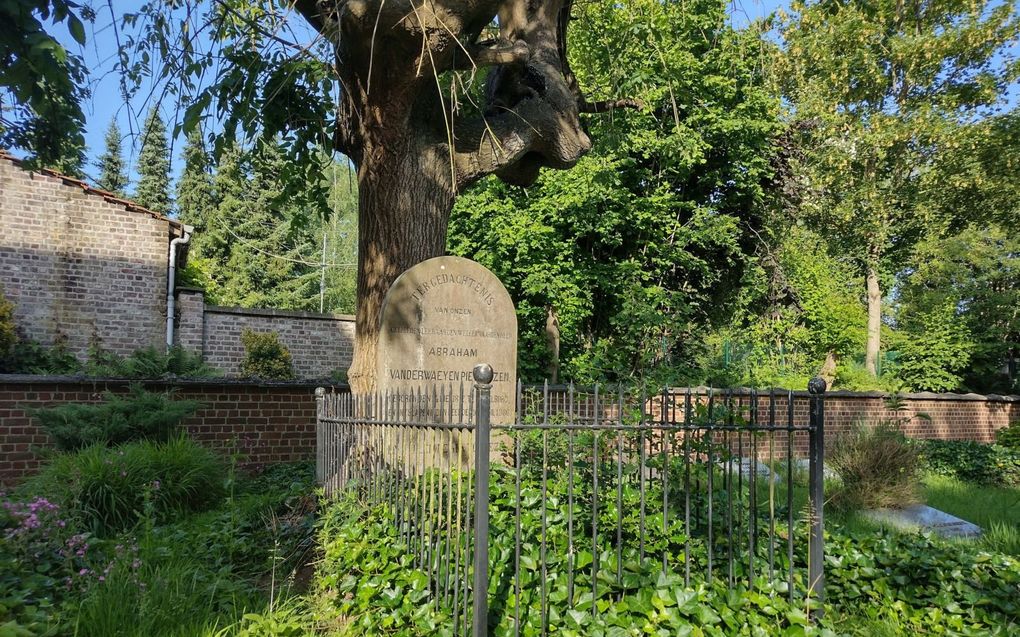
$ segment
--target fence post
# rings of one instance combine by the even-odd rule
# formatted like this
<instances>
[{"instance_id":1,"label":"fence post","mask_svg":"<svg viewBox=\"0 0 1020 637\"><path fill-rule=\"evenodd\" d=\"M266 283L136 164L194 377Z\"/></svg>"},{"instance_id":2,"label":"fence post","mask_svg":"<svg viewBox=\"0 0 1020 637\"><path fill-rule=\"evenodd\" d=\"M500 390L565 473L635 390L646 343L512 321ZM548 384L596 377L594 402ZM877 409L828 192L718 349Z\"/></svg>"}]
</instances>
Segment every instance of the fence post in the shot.
<instances>
[{"instance_id":1,"label":"fence post","mask_svg":"<svg viewBox=\"0 0 1020 637\"><path fill-rule=\"evenodd\" d=\"M315 389L316 411L316 422L315 426L316 434L316 483L323 486L325 480L324 456L326 443L326 437L323 430L324 404L326 392L325 387L318 387Z\"/></svg>"},{"instance_id":2,"label":"fence post","mask_svg":"<svg viewBox=\"0 0 1020 637\"><path fill-rule=\"evenodd\" d=\"M811 525L809 544L809 589L810 597L817 601L817 605L811 612L812 617L821 617L823 613L825 579L824 574L824 518L823 513L824 493L824 396L827 386L826 381L818 376L809 381L808 388L810 395L809 468L809 490Z\"/></svg>"},{"instance_id":3,"label":"fence post","mask_svg":"<svg viewBox=\"0 0 1020 637\"><path fill-rule=\"evenodd\" d=\"M492 367L482 362L473 368L473 376L477 390L475 432L475 473L476 477L474 523L473 598L473 637L487 637L488 606L487 602L488 586L489 514L490 414L491 385L494 375Z\"/></svg>"}]
</instances>

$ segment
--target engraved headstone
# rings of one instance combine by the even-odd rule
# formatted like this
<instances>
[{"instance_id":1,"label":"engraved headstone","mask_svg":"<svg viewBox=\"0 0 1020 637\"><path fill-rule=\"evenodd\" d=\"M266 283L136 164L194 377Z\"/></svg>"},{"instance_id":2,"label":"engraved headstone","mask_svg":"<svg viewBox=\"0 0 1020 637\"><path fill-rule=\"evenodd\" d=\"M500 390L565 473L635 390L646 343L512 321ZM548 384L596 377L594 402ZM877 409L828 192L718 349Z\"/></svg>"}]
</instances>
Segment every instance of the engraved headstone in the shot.
<instances>
[{"instance_id":1,"label":"engraved headstone","mask_svg":"<svg viewBox=\"0 0 1020 637\"><path fill-rule=\"evenodd\" d=\"M495 372L491 397L491 424L512 424L515 416L517 340L517 318L512 299L496 276L480 264L462 257L445 256L427 260L411 268L398 277L389 290L383 304L377 366L377 386L382 392L400 393L424 387L453 388L458 394L462 384L468 392L472 384L472 369L478 363L489 363Z\"/></svg>"}]
</instances>

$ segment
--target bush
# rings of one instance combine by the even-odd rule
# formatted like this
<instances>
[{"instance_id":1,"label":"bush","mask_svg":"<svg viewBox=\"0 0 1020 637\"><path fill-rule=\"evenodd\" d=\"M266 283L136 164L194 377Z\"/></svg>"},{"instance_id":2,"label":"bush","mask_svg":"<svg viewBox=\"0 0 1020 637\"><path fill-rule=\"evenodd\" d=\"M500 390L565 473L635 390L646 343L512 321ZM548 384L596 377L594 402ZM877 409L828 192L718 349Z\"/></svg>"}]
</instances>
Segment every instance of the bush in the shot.
<instances>
[{"instance_id":1,"label":"bush","mask_svg":"<svg viewBox=\"0 0 1020 637\"><path fill-rule=\"evenodd\" d=\"M0 497L0 635L42 635L67 634L59 630L60 619L55 607L68 595L83 588L87 582L92 554L87 535L75 532L61 507L45 498L35 497L22 501ZM3 632L13 621L29 632Z\"/></svg>"},{"instance_id":2,"label":"bush","mask_svg":"<svg viewBox=\"0 0 1020 637\"><path fill-rule=\"evenodd\" d=\"M998 445L1011 449L1020 450L1020 421L1012 423L1008 426L996 432L996 440Z\"/></svg>"},{"instance_id":3,"label":"bush","mask_svg":"<svg viewBox=\"0 0 1020 637\"><path fill-rule=\"evenodd\" d=\"M8 359L18 339L14 319L14 306L3 294L2 289L0 289L0 361L4 361Z\"/></svg>"},{"instance_id":4,"label":"bush","mask_svg":"<svg viewBox=\"0 0 1020 637\"><path fill-rule=\"evenodd\" d=\"M884 422L872 427L858 423L851 431L839 436L826 458L826 464L839 474L840 482L832 496L832 503L838 508L849 511L853 510L907 506L919 500L919 472L920 464L918 450L890 423Z\"/></svg>"},{"instance_id":5,"label":"bush","mask_svg":"<svg viewBox=\"0 0 1020 637\"><path fill-rule=\"evenodd\" d=\"M164 442L145 441L130 443L117 448L94 445L75 453L59 455L37 476L29 480L23 487L26 492L45 495L67 509L75 512L83 524L98 534L107 534L132 527L143 513L150 513L155 520L164 521L184 513L204 509L223 497L226 472L223 462L215 453L181 435Z\"/></svg>"},{"instance_id":6,"label":"bush","mask_svg":"<svg viewBox=\"0 0 1020 637\"><path fill-rule=\"evenodd\" d=\"M76 375L81 373L81 364L74 355L67 350L62 339L53 346L48 348L33 340L16 341L11 349L8 356L0 361L0 370L4 373L36 374L41 375Z\"/></svg>"},{"instance_id":7,"label":"bush","mask_svg":"<svg viewBox=\"0 0 1020 637\"><path fill-rule=\"evenodd\" d=\"M170 392L162 393L149 392L139 385L131 385L126 396L108 392L104 394L104 402L99 404L80 404L74 403L32 410L32 414L53 438L59 450L71 451L95 444L117 444L141 439L163 441L169 439L178 431L182 420L196 411L200 405L196 400L175 400Z\"/></svg>"},{"instance_id":8,"label":"bush","mask_svg":"<svg viewBox=\"0 0 1020 637\"><path fill-rule=\"evenodd\" d=\"M205 364L200 356L190 352L179 346L173 346L167 353L153 347L139 350L124 358L97 348L91 349L89 361L85 366L86 375L94 377L145 379L178 378L206 378L218 376L220 372L216 369Z\"/></svg>"},{"instance_id":9,"label":"bush","mask_svg":"<svg viewBox=\"0 0 1020 637\"><path fill-rule=\"evenodd\" d=\"M246 328L240 336L245 349L245 355L241 365L241 372L243 376L265 379L282 380L292 379L294 376L290 351L279 341L279 336L275 332L261 333Z\"/></svg>"},{"instance_id":10,"label":"bush","mask_svg":"<svg viewBox=\"0 0 1020 637\"><path fill-rule=\"evenodd\" d=\"M928 470L938 475L943 475L981 484L1008 486L1020 486L1020 451L999 445L987 445L971 441L959 441L926 440L916 442Z\"/></svg>"}]
</instances>

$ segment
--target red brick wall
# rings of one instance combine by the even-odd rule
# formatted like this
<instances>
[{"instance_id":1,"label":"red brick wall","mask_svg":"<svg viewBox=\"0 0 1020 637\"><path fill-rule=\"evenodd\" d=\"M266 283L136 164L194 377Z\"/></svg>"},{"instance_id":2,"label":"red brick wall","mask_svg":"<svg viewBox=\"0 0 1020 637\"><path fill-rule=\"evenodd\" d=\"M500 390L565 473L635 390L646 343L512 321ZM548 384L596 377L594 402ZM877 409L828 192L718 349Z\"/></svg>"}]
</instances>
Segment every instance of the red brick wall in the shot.
<instances>
[{"instance_id":1,"label":"red brick wall","mask_svg":"<svg viewBox=\"0 0 1020 637\"><path fill-rule=\"evenodd\" d=\"M179 397L199 400L204 406L185 422L186 429L199 441L225 453L237 448L246 455L245 463L251 465L313 459L315 452L315 386L308 384L261 384L193 381L176 384ZM123 381L39 380L22 377L0 378L0 484L10 484L36 472L44 460L44 450L52 444L48 436L25 411L30 408L73 402L98 402L106 390L121 392L128 386ZM170 384L158 382L145 384L153 390L167 389Z\"/></svg>"},{"instance_id":2,"label":"red brick wall","mask_svg":"<svg viewBox=\"0 0 1020 637\"><path fill-rule=\"evenodd\" d=\"M315 383L275 383L257 384L219 380L215 381L150 382L145 384L154 391L176 386L179 397L196 399L205 405L184 424L198 440L227 454L234 448L244 452L248 465L313 459L315 454ZM962 439L992 442L996 430L1020 419L1020 397L918 394L906 395L907 412L894 413L887 410L883 395L834 392L826 396L826 441L828 445L859 420L872 423L885 419L901 419L921 413L929 414L930 421L914 418L904 425L903 431L913 438ZM124 392L128 384L123 381L91 381L8 376L0 378L0 484L12 483L37 471L43 460L42 450L52 445L48 437L26 413L28 408L75 402L99 402L104 391ZM794 423L800 426L808 424L808 394L798 391L794 396ZM767 424L770 411L768 394L760 394L758 405L758 421ZM776 424L784 424L787 412L786 393L776 398ZM794 454L804 456L807 452L807 436L797 434L794 443ZM785 455L785 439L781 434L775 438L777 458ZM590 416L591 409L575 408L574 414L580 419ZM565 411L565 401L554 399L551 411ZM601 403L606 417L615 418L615 408ZM683 397L679 397L676 421L682 421ZM747 414L748 399L746 395L737 398ZM650 408L655 417L660 414L657 398ZM579 396L574 404L583 404L584 398ZM767 452L764 447L758 448L759 455Z\"/></svg>"},{"instance_id":3,"label":"red brick wall","mask_svg":"<svg viewBox=\"0 0 1020 637\"><path fill-rule=\"evenodd\" d=\"M842 433L848 431L858 422L874 424L884 421L894 421L906 436L917 439L970 440L986 443L994 442L996 430L1020 421L1020 396L996 396L920 393L902 395L906 410L896 411L888 409L886 395L878 393L856 393L835 391L825 395L825 445L832 445ZM592 394L578 390L574 396L573 409L568 408L567 394L557 387L549 392L549 411L568 418L567 413L582 422L592 417L595 407ZM713 404L720 406L731 400L733 411L750 420L751 395L747 392L735 391L731 395L716 391ZM808 392L793 392L793 424L797 427L808 427L810 413L810 398ZM674 393L672 399L667 400L666 417L670 422L683 423L686 393ZM784 391L775 394L775 426L784 427L789 419L789 393ZM758 392L756 418L759 425L769 425L772 412L769 392ZM601 395L599 409L605 418L612 421L620 417L615 394ZM662 396L648 397L646 411L651 419L662 419ZM808 437L806 433L795 433L793 446L794 454L804 458L808 452ZM776 432L773 437L776 457L785 457L787 445L785 432ZM692 390L691 405L708 403L707 389ZM537 394L531 394L532 408L541 412L542 398ZM730 434L736 450L740 438L745 446L751 444L748 437ZM744 446L743 455L750 455L750 448ZM763 447L759 447L759 455L768 451Z\"/></svg>"}]
</instances>

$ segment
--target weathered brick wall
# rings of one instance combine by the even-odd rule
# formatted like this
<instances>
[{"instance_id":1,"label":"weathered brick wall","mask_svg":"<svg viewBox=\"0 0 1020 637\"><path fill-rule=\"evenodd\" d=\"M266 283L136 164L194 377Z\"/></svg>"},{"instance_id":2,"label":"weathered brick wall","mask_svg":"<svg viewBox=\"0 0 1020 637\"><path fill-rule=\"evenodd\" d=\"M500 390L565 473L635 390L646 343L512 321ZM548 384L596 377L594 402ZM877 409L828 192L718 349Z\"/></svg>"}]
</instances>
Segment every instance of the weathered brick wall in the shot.
<instances>
[{"instance_id":1,"label":"weathered brick wall","mask_svg":"<svg viewBox=\"0 0 1020 637\"><path fill-rule=\"evenodd\" d=\"M185 423L190 433L203 443L228 453L232 450L244 451L248 464L256 464L313 459L315 451L315 383L256 383L220 380L210 381L146 382L153 391L175 387L179 396L200 401L205 406ZM1020 419L1020 397L915 394L906 396L907 412L888 412L883 395L833 392L826 399L826 440L828 445L860 419L870 423L926 412L932 420L911 419L903 429L910 437L932 439L967 439L992 442L996 430ZM38 470L51 441L28 414L30 408L73 402L90 403L100 401L104 391L122 392L128 387L126 381L89 381L18 376L0 376L0 484L13 483ZM794 423L807 425L809 402L804 392L794 394ZM767 393L758 397L758 422L767 423L770 415L769 398ZM776 398L777 424L785 423L788 399L784 393ZM793 446L795 455L804 456L807 452L807 436L796 435ZM781 434L776 437L775 458L785 457L786 442ZM615 408L602 402L599 410L614 418ZM575 417L590 417L592 411L575 408ZM683 397L673 418L682 422ZM750 456L751 442L745 435L743 453ZM768 452L765 441L757 450L763 459ZM662 411L652 402L651 411L657 418Z\"/></svg>"},{"instance_id":2,"label":"weathered brick wall","mask_svg":"<svg viewBox=\"0 0 1020 637\"><path fill-rule=\"evenodd\" d=\"M858 423L876 424L885 421L894 422L907 437L918 439L969 440L986 443L994 442L996 430L1020 421L1020 396L975 395L918 393L902 395L904 408L901 412L889 409L886 395L879 393L860 393L836 391L825 395L825 445L832 445L841 434L849 431ZM810 415L810 397L808 393L779 391L773 396L768 392L758 392L755 398L757 409L752 409L752 397L749 392L737 390L733 393L713 391L714 422L728 403L731 411L746 422L754 418L757 424L784 427L791 421L790 401L792 396L792 423L799 428L807 428ZM595 412L593 394L582 390L575 391L572 407L566 393L558 387L549 392L549 412L581 421L590 420ZM683 423L686 410L687 393L671 393L664 402L661 395L648 397L645 410L650 420ZM612 421L619 418L616 395L610 391L608 396L603 392L598 409L605 419ZM747 435L716 433L723 445L728 434L735 452L751 455L752 440ZM777 431L772 436L775 457L786 458L788 443L785 432ZM804 458L808 452L808 437L805 431L793 435L793 454ZM697 405L708 406L708 392L704 388L691 391L691 413L697 414ZM532 410L542 413L542 400L538 394L531 394ZM636 418L637 402L629 401L629 418ZM760 456L770 452L765 438L757 450Z\"/></svg>"},{"instance_id":3,"label":"weathered brick wall","mask_svg":"<svg viewBox=\"0 0 1020 637\"><path fill-rule=\"evenodd\" d=\"M203 291L189 288L178 288L176 292L175 309L175 328L174 343L194 353L202 353L204 346L204 296Z\"/></svg>"},{"instance_id":4,"label":"weathered brick wall","mask_svg":"<svg viewBox=\"0 0 1020 637\"><path fill-rule=\"evenodd\" d=\"M178 295L179 316L178 321L177 342L194 352L202 352L205 362L233 377L240 376L240 365L245 353L240 337L243 330L250 329L259 332L275 332L291 354L297 378L328 378L334 370L345 370L349 367L353 352L354 330L354 317L346 315L331 315L306 312L264 309L233 308L202 305L201 294L193 291L181 291Z\"/></svg>"},{"instance_id":5,"label":"weathered brick wall","mask_svg":"<svg viewBox=\"0 0 1020 637\"><path fill-rule=\"evenodd\" d=\"M87 187L84 183L48 172L28 172L8 156L0 152L0 285L5 296L15 304L15 321L23 337L37 340L49 347L62 341L72 353L82 357L93 340L112 353L128 354L140 348L162 344L165 333L167 258L170 239L179 226L174 222Z\"/></svg>"},{"instance_id":6,"label":"weathered brick wall","mask_svg":"<svg viewBox=\"0 0 1020 637\"><path fill-rule=\"evenodd\" d=\"M261 384L220 381L211 382L179 382L175 384L179 397L199 400L204 406L185 422L186 429L200 442L225 453L238 451L244 454L243 463L250 465L313 459L315 451L315 384L287 383ZM44 461L45 450L53 445L49 437L28 414L28 409L73 402L90 403L101 401L104 391L124 392L128 385L123 381L84 382L79 379L47 379L0 376L0 484L12 484L36 472ZM162 390L170 387L166 382L145 383L151 390Z\"/></svg>"}]
</instances>

